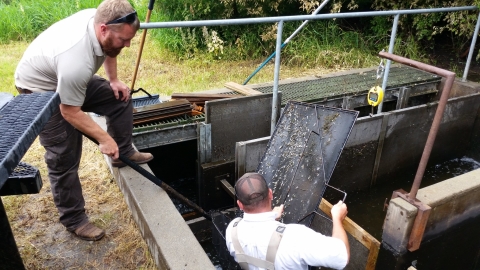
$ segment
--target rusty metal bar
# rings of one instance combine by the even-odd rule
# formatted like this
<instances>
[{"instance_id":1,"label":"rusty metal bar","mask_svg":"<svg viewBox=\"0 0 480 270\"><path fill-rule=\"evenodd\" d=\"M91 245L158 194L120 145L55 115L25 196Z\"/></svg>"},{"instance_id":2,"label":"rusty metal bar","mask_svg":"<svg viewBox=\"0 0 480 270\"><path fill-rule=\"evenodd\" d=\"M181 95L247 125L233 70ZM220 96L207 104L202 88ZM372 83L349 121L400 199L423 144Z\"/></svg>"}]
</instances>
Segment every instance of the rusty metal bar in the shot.
<instances>
[{"instance_id":1,"label":"rusty metal bar","mask_svg":"<svg viewBox=\"0 0 480 270\"><path fill-rule=\"evenodd\" d=\"M455 73L453 72L436 67L423 63L385 52L380 52L379 56L393 61L411 66L427 72L433 73L443 77L446 79L444 83L443 89L428 137L425 146L410 192L408 196L410 202L414 202L425 171L426 166L432 150L433 146L441 121L455 77Z\"/></svg>"},{"instance_id":2,"label":"rusty metal bar","mask_svg":"<svg viewBox=\"0 0 480 270\"><path fill-rule=\"evenodd\" d=\"M412 227L407 246L407 249L412 252L419 249L425 230L427 222L431 212L431 207L423 203L417 199L413 199L412 205L416 207L418 210ZM392 199L399 197L406 201L412 201L408 197L408 193L402 189L394 191L392 195Z\"/></svg>"}]
</instances>

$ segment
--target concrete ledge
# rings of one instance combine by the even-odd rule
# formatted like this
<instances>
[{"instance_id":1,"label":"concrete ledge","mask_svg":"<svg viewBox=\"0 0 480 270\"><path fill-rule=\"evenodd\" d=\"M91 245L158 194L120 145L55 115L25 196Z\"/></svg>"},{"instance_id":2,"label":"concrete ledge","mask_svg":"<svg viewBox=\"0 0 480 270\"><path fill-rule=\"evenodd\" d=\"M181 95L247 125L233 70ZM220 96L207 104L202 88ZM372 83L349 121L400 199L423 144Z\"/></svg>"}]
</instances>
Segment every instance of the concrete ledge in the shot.
<instances>
[{"instance_id":1,"label":"concrete ledge","mask_svg":"<svg viewBox=\"0 0 480 270\"><path fill-rule=\"evenodd\" d=\"M462 222L467 219L480 215L480 169L478 169L467 173L433 185L420 189L417 194L417 199L428 205L432 208L427 224L423 240L427 240L440 233Z\"/></svg>"},{"instance_id":2,"label":"concrete ledge","mask_svg":"<svg viewBox=\"0 0 480 270\"><path fill-rule=\"evenodd\" d=\"M124 195L127 204L146 242L158 268L161 269L215 269L215 268L185 221L176 209L166 192L132 169L128 167L120 168L112 168L109 158L105 158L116 181ZM102 128L106 129L104 117L92 117ZM150 172L148 165L142 165L143 168Z\"/></svg>"}]
</instances>

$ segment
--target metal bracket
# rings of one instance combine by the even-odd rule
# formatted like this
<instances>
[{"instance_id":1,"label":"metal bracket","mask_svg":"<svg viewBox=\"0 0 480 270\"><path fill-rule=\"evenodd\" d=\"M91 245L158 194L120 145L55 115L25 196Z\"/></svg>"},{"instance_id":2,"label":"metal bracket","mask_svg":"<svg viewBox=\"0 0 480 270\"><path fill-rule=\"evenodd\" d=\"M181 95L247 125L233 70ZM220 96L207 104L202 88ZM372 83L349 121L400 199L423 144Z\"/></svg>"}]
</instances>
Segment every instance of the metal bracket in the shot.
<instances>
[{"instance_id":1,"label":"metal bracket","mask_svg":"<svg viewBox=\"0 0 480 270\"><path fill-rule=\"evenodd\" d=\"M342 200L340 201L345 202L347 195L347 193L346 192L334 187L330 185L326 184L326 188L327 187L331 188L339 192L344 194L344 196Z\"/></svg>"},{"instance_id":2,"label":"metal bracket","mask_svg":"<svg viewBox=\"0 0 480 270\"><path fill-rule=\"evenodd\" d=\"M210 163L211 161L211 145L211 124L200 123L199 122L197 131L198 133L198 146L199 160L199 164Z\"/></svg>"},{"instance_id":3,"label":"metal bracket","mask_svg":"<svg viewBox=\"0 0 480 270\"><path fill-rule=\"evenodd\" d=\"M431 211L431 207L423 203L416 198L412 200L408 197L409 193L408 193L402 189L400 189L393 192L391 200L398 197L401 198L417 208L418 209L417 213L411 232L407 247L408 250L412 252L419 249L430 213Z\"/></svg>"},{"instance_id":4,"label":"metal bracket","mask_svg":"<svg viewBox=\"0 0 480 270\"><path fill-rule=\"evenodd\" d=\"M409 98L410 97L411 87L401 87L398 92L398 98L397 102L396 107L397 110L402 109L407 107Z\"/></svg>"}]
</instances>

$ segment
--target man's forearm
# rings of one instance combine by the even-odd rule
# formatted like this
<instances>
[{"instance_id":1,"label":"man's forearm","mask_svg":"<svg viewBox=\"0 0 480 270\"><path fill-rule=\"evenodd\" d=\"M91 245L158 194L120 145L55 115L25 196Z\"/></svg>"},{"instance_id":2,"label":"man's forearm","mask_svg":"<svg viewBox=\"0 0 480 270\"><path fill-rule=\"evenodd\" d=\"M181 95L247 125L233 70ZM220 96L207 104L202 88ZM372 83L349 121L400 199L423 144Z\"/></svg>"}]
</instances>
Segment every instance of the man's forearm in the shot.
<instances>
[{"instance_id":1,"label":"man's forearm","mask_svg":"<svg viewBox=\"0 0 480 270\"><path fill-rule=\"evenodd\" d=\"M348 258L350 258L350 252L348 238L345 230L343 226L342 221L338 220L333 220L332 237L339 239L345 244L347 250Z\"/></svg>"},{"instance_id":2,"label":"man's forearm","mask_svg":"<svg viewBox=\"0 0 480 270\"><path fill-rule=\"evenodd\" d=\"M99 143L102 143L111 138L106 131L105 131L97 124L83 111L80 110L72 114L67 114L63 115L66 121L70 123L73 126L84 134L94 139Z\"/></svg>"}]
</instances>

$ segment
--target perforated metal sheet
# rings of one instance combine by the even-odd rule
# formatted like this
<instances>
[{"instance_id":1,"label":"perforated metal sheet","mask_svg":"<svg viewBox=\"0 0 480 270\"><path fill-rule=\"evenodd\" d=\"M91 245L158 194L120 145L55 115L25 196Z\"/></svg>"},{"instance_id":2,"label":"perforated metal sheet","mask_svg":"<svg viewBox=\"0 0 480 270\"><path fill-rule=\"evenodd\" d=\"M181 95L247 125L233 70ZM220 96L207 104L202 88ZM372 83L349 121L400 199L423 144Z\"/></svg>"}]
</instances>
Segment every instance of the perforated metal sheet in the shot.
<instances>
[{"instance_id":1,"label":"perforated metal sheet","mask_svg":"<svg viewBox=\"0 0 480 270\"><path fill-rule=\"evenodd\" d=\"M25 95L18 95L0 110L0 187L3 185L28 149L42 129L44 125L49 119L52 113L58 109L60 99L57 93L51 92L46 93L36 93Z\"/></svg>"},{"instance_id":2,"label":"perforated metal sheet","mask_svg":"<svg viewBox=\"0 0 480 270\"><path fill-rule=\"evenodd\" d=\"M282 106L290 100L306 102L313 102L336 96L347 95L352 95L367 92L376 82L376 71L372 70L362 73L348 74L332 77L326 77L312 80L283 84L279 85L279 90L282 94ZM400 67L391 67L388 79L387 89L394 88L417 83L438 81L442 80L439 76L412 68L405 66ZM266 86L264 87L253 87L254 89L263 93L269 93L273 92L273 86Z\"/></svg>"},{"instance_id":3,"label":"perforated metal sheet","mask_svg":"<svg viewBox=\"0 0 480 270\"><path fill-rule=\"evenodd\" d=\"M287 223L296 223L307 214L317 209L324 192L325 186L329 180L359 112L291 101L287 103L268 145L265 153L261 160L257 171L264 176L273 193L273 205L285 204L283 221ZM305 219L303 224L308 225L312 219Z\"/></svg>"},{"instance_id":4,"label":"perforated metal sheet","mask_svg":"<svg viewBox=\"0 0 480 270\"><path fill-rule=\"evenodd\" d=\"M262 95L249 96L238 98L224 99L206 102L205 111L206 117L205 124L211 124L211 162L230 160L234 160L235 156L235 143L241 141L249 140L267 136L270 134L272 111L271 107L273 96L272 94L260 94Z\"/></svg>"}]
</instances>

